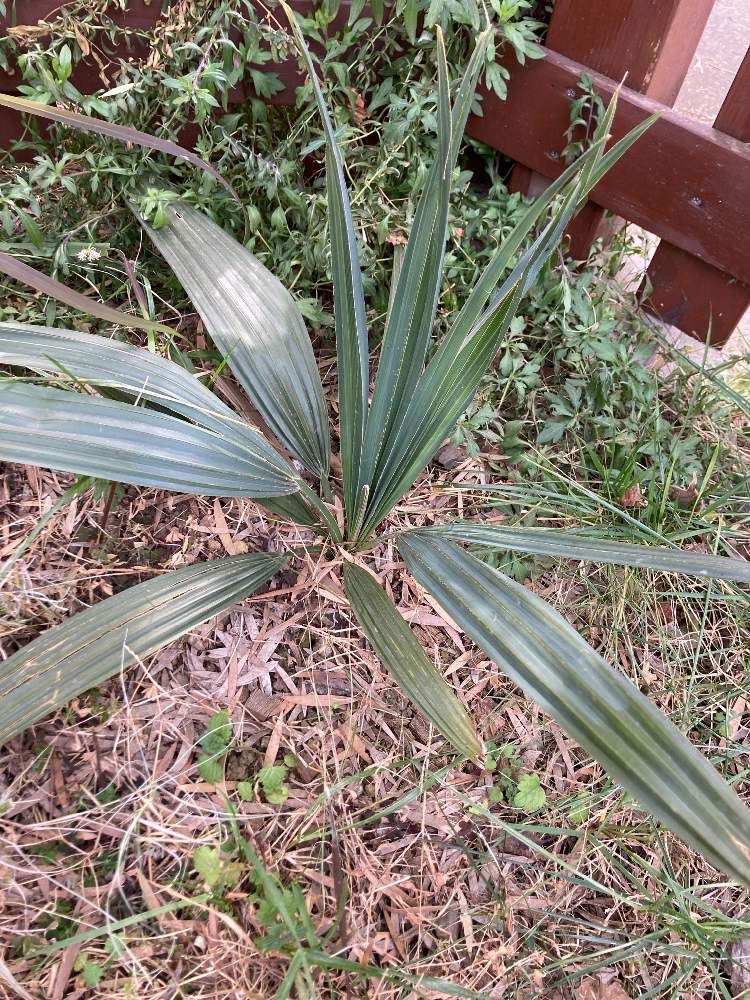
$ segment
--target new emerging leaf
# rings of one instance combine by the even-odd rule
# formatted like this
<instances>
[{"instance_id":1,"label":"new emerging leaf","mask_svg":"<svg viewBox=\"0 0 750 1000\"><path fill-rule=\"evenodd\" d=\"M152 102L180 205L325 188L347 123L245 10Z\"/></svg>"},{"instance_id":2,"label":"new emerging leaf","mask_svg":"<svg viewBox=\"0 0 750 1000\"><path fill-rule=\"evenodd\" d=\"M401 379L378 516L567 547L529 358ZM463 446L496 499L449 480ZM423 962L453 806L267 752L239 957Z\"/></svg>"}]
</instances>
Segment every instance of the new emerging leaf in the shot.
<instances>
[{"instance_id":1,"label":"new emerging leaf","mask_svg":"<svg viewBox=\"0 0 750 1000\"><path fill-rule=\"evenodd\" d=\"M309 74L324 129L326 144L326 179L334 297L334 310L339 391L341 455L346 513L350 524L356 520L356 512L360 502L360 470L367 415L369 379L369 352L367 323L358 248L349 200L342 157L336 141L335 131L310 54L293 12L287 5L283 5Z\"/></svg>"}]
</instances>

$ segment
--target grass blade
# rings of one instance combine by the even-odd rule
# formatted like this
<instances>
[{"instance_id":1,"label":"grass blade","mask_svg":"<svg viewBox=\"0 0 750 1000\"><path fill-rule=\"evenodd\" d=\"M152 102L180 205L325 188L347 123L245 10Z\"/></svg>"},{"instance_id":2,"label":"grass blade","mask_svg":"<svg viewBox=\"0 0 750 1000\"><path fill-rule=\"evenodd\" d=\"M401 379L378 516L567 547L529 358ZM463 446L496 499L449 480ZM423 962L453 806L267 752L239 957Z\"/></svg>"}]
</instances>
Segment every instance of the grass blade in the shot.
<instances>
[{"instance_id":1,"label":"grass blade","mask_svg":"<svg viewBox=\"0 0 750 1000\"><path fill-rule=\"evenodd\" d=\"M369 572L351 563L345 563L344 568L344 589L362 629L383 664L412 702L419 710L459 752L469 757L477 757L481 750L481 744L467 712L433 662L429 659L412 631L386 593Z\"/></svg>"},{"instance_id":2,"label":"grass blade","mask_svg":"<svg viewBox=\"0 0 750 1000\"><path fill-rule=\"evenodd\" d=\"M142 486L151 486L185 493L260 498L296 494L300 480L258 432L247 425L229 437L163 413L122 402L21 383L0 383L0 460L30 464Z\"/></svg>"},{"instance_id":3,"label":"grass blade","mask_svg":"<svg viewBox=\"0 0 750 1000\"><path fill-rule=\"evenodd\" d=\"M57 513L73 501L73 499L90 487L93 481L90 477L82 477L66 490L62 494L37 520L34 526L26 535L9 557L0 567L0 588L9 575L14 565Z\"/></svg>"},{"instance_id":4,"label":"grass blade","mask_svg":"<svg viewBox=\"0 0 750 1000\"><path fill-rule=\"evenodd\" d=\"M255 553L188 566L137 585L74 616L44 634L0 664L0 745L25 728L66 704L79 694L104 681L243 599L271 579L289 560L282 554Z\"/></svg>"},{"instance_id":5,"label":"grass blade","mask_svg":"<svg viewBox=\"0 0 750 1000\"><path fill-rule=\"evenodd\" d=\"M55 954L58 951L91 941L101 937L110 937L120 931L125 930L143 923L150 922L162 915L172 913L180 909L196 907L201 904L211 902L214 895L210 892L205 892L191 897L181 898L148 910L131 914L127 917L108 922L102 926L91 928L83 932L56 940L51 944L29 951L28 957L33 958Z\"/></svg>"},{"instance_id":6,"label":"grass blade","mask_svg":"<svg viewBox=\"0 0 750 1000\"><path fill-rule=\"evenodd\" d=\"M294 35L310 76L326 139L326 175L334 296L334 310L339 388L341 459L344 488L344 504L349 523L353 521L360 496L360 469L368 404L369 378L369 350L365 306L358 250L341 154L336 142L335 132L308 48L291 9L283 4Z\"/></svg>"},{"instance_id":7,"label":"grass blade","mask_svg":"<svg viewBox=\"0 0 750 1000\"><path fill-rule=\"evenodd\" d=\"M271 429L301 463L320 478L328 477L330 450L327 411L318 369L304 320L289 292L258 259L204 214L188 204L179 204L167 207L168 224L156 230L141 221L153 241L179 279L202 318L210 336Z\"/></svg>"},{"instance_id":8,"label":"grass blade","mask_svg":"<svg viewBox=\"0 0 750 1000\"><path fill-rule=\"evenodd\" d=\"M646 545L615 542L574 532L547 528L520 528L497 525L491 526L473 522L456 522L449 524L420 529L428 533L494 550L509 550L579 560L630 566L711 579L750 583L750 561Z\"/></svg>"},{"instance_id":9,"label":"grass blade","mask_svg":"<svg viewBox=\"0 0 750 1000\"><path fill-rule=\"evenodd\" d=\"M411 974L394 967L384 967L363 964L339 955L332 955L318 950L306 949L305 953L311 964L327 969L333 969L370 979L386 981L400 987L415 987L408 995L416 997L427 991L446 997L456 997L468 1000L499 1000L500 994L481 992L441 978L424 975Z\"/></svg>"},{"instance_id":10,"label":"grass blade","mask_svg":"<svg viewBox=\"0 0 750 1000\"><path fill-rule=\"evenodd\" d=\"M127 328L137 328L149 331L157 331L175 336L177 332L170 327L144 318L126 313L108 306L72 289L8 254L0 251L0 271L8 276L33 288L38 292L64 303L84 313L112 323L121 325Z\"/></svg>"},{"instance_id":11,"label":"grass blade","mask_svg":"<svg viewBox=\"0 0 750 1000\"><path fill-rule=\"evenodd\" d=\"M80 131L96 134L167 154L173 157L183 159L202 170L220 183L237 202L241 204L239 197L231 186L217 170L195 153L169 140L157 137L133 128L64 109L48 106L22 97L5 94L0 94L0 106L13 109L65 125Z\"/></svg>"},{"instance_id":12,"label":"grass blade","mask_svg":"<svg viewBox=\"0 0 750 1000\"><path fill-rule=\"evenodd\" d=\"M466 633L531 697L614 776L642 805L722 870L750 885L750 813L713 767L631 682L607 664L554 609L523 587L447 540L422 531L399 537L399 547L411 572Z\"/></svg>"}]
</instances>

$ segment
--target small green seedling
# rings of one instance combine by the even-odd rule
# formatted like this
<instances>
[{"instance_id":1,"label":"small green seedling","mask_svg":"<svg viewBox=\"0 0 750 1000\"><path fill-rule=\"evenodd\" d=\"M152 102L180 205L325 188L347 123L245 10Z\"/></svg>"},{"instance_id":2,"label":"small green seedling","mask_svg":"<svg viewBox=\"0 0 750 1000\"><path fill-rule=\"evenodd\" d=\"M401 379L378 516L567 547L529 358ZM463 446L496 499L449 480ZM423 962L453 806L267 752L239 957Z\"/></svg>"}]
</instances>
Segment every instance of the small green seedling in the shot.
<instances>
[{"instance_id":1,"label":"small green seedling","mask_svg":"<svg viewBox=\"0 0 750 1000\"><path fill-rule=\"evenodd\" d=\"M214 847L202 845L193 852L192 860L194 869L204 884L215 893L220 893L226 888L233 888L240 880L245 870L245 866L241 863L233 860L231 855L218 846Z\"/></svg>"},{"instance_id":2,"label":"small green seedling","mask_svg":"<svg viewBox=\"0 0 750 1000\"><path fill-rule=\"evenodd\" d=\"M538 775L531 773L519 775L517 789L513 799L513 806L529 813L539 811L546 803L546 794L541 785Z\"/></svg>"},{"instance_id":3,"label":"small green seedling","mask_svg":"<svg viewBox=\"0 0 750 1000\"><path fill-rule=\"evenodd\" d=\"M74 970L80 973L84 986L88 989L93 989L98 986L104 974L104 969L102 965L89 959L86 953L79 954L74 963Z\"/></svg>"},{"instance_id":4,"label":"small green seedling","mask_svg":"<svg viewBox=\"0 0 750 1000\"><path fill-rule=\"evenodd\" d=\"M219 784L223 777L223 761L226 755L232 736L232 726L227 710L221 710L210 717L204 734L199 741L203 751L198 761L198 770L202 779L211 784Z\"/></svg>"},{"instance_id":5,"label":"small green seedling","mask_svg":"<svg viewBox=\"0 0 750 1000\"><path fill-rule=\"evenodd\" d=\"M274 765L260 769L258 776L258 781L261 787L263 796L268 803L275 805L281 805L288 798L289 788L285 782L288 768L284 765Z\"/></svg>"}]
</instances>

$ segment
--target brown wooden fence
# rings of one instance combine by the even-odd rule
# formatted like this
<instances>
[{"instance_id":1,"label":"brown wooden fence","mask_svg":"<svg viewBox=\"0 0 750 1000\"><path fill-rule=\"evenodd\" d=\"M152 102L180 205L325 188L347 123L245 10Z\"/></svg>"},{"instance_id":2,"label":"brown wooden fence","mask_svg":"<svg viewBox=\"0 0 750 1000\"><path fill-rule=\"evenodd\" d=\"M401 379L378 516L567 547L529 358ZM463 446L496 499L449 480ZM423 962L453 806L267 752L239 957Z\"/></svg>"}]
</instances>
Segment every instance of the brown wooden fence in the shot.
<instances>
[{"instance_id":1,"label":"brown wooden fence","mask_svg":"<svg viewBox=\"0 0 750 1000\"><path fill-rule=\"evenodd\" d=\"M581 256L601 231L603 211L610 210L661 238L648 272L652 291L645 307L700 340L709 334L715 347L726 342L750 301L750 50L712 128L695 122L671 108L688 69L715 0L557 0L548 33L545 58L519 66L511 53L506 57L511 74L506 102L485 92L482 117L469 120L468 132L516 160L513 186L529 192L545 178L553 178L562 170L571 99L577 96L581 74L588 73L598 93L606 99L627 72L614 131L616 138L656 110L662 112L659 120L594 190L590 203L569 232L574 255ZM54 0L15 0L14 24L35 25L60 7ZM151 26L159 19L160 4L133 0L122 17L131 25ZM4 145L20 131L14 112L0 111L0 140ZM81 66L74 79L82 91L101 87L95 66ZM18 76L0 76L0 89L11 91L20 83ZM291 87L297 78L293 65L281 67L281 76Z\"/></svg>"},{"instance_id":2,"label":"brown wooden fence","mask_svg":"<svg viewBox=\"0 0 750 1000\"><path fill-rule=\"evenodd\" d=\"M718 347L727 340L750 303L750 117L750 49L711 129L671 110L716 0L557 0L547 39L547 59L513 70L508 103L504 107L495 102L485 121L472 123L471 131L518 160L514 185L525 192L534 184L533 171L551 178L559 171L562 134L568 123L569 102L582 72L590 73L600 94L608 94L627 72L621 112L614 130L617 135L652 111L662 111L662 118L593 193L592 204L576 221L571 234L574 254L581 257L601 228L601 208L609 209L662 238L647 272L652 292L645 304L653 313L701 340L711 331L711 342Z\"/></svg>"}]
</instances>

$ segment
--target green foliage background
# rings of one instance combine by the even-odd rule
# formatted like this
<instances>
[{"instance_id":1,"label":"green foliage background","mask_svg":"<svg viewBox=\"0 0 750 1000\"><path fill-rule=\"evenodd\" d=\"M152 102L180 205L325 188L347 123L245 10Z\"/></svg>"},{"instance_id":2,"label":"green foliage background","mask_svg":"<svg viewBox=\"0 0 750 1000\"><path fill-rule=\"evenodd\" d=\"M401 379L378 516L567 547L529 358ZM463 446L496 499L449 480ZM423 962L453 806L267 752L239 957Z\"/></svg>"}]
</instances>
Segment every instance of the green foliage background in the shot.
<instances>
[{"instance_id":1,"label":"green foliage background","mask_svg":"<svg viewBox=\"0 0 750 1000\"><path fill-rule=\"evenodd\" d=\"M322 136L309 85L299 89L296 108L266 104L282 87L273 65L290 53L287 31L260 20L262 10L249 0L224 0L206 5L172 5L154 30L121 29L111 17L115 4L64 6L51 34L9 34L0 46L6 66L16 60L25 75L23 94L37 101L58 102L169 138L187 140L229 180L241 198L244 212L214 180L187 165L53 125L44 139L32 121L20 145L33 161L20 169L11 150L0 181L0 247L59 278L119 304L135 296L125 260L133 260L147 312L181 324L185 339L165 346L171 357L188 367L216 360L195 349L195 327L187 297L143 239L126 201L134 196L154 224L160 224L164 198L149 187L167 184L240 238L293 292L322 347L331 339L332 314ZM617 496L634 484L686 483L703 475L711 455L689 428L675 429L646 364L655 341L612 278L622 260L622 240L603 255L603 265L572 269L560 255L550 263L514 324L481 391L453 437L472 452L500 449L528 477L528 446L557 453L561 442L574 445L588 481ZM386 315L395 251L404 243L435 146L434 24L444 27L454 80L486 15L478 0L399 0L394 4L352 5L349 21L336 17L338 3L325 2L303 23L306 35L316 41L344 152L358 231L371 330L378 336ZM454 184L444 286L437 326L459 306L495 249L517 222L524 200L507 190L510 164L493 150L467 139ZM487 7L495 30L483 75L485 84L503 97L507 72L497 59L504 46L512 45L519 60L536 57L545 14L526 0L495 0ZM64 307L37 299L14 291L0 308L0 318L65 324ZM85 96L71 83L75 65L93 52L107 69L99 95ZM131 60L107 58L125 40L134 50ZM241 81L248 95L240 104L231 99ZM573 121L586 91L571 107Z\"/></svg>"}]
</instances>

